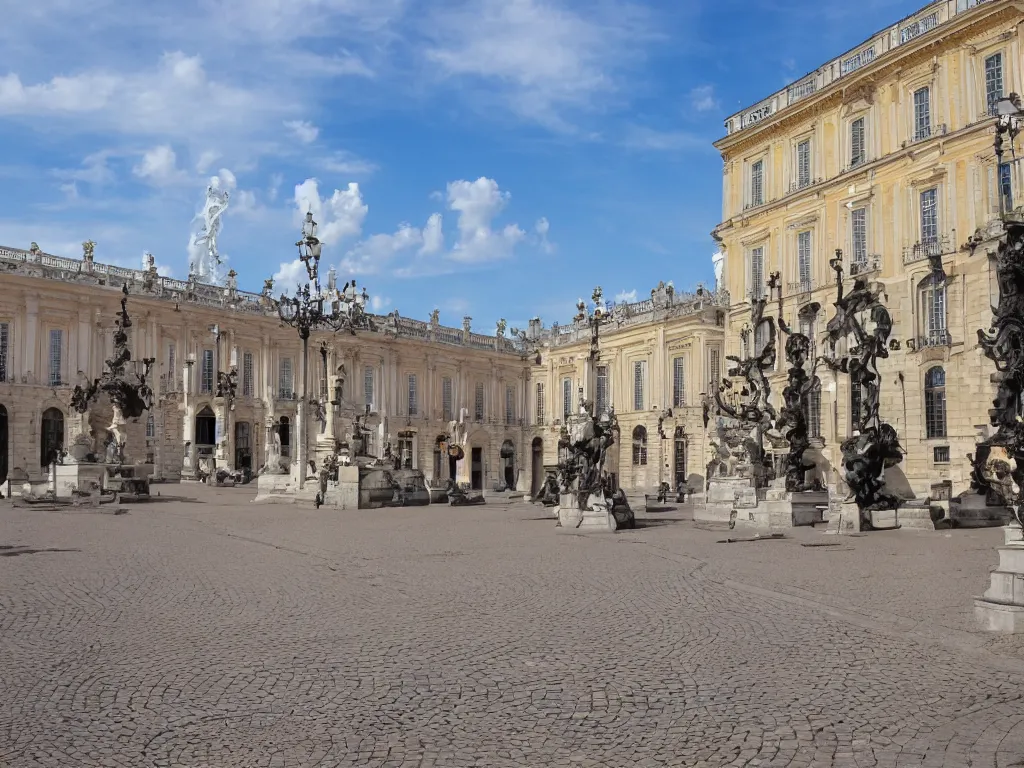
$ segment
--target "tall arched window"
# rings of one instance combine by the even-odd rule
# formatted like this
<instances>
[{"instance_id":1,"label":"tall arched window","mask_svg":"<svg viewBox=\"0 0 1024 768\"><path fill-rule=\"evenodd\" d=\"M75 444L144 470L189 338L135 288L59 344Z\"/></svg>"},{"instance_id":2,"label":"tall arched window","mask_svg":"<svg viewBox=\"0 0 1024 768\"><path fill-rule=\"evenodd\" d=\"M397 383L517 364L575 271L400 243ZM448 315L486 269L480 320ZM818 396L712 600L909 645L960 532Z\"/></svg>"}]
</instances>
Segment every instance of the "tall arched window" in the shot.
<instances>
[{"instance_id":1,"label":"tall arched window","mask_svg":"<svg viewBox=\"0 0 1024 768\"><path fill-rule=\"evenodd\" d=\"M933 273L920 282L918 291L920 299L921 315L921 346L942 346L948 344L948 335L946 319L946 285L944 275Z\"/></svg>"},{"instance_id":2,"label":"tall arched window","mask_svg":"<svg viewBox=\"0 0 1024 768\"><path fill-rule=\"evenodd\" d=\"M814 438L821 438L821 387L820 380L816 380L807 395L804 414L809 437Z\"/></svg>"},{"instance_id":3,"label":"tall arched window","mask_svg":"<svg viewBox=\"0 0 1024 768\"><path fill-rule=\"evenodd\" d=\"M41 448L40 459L42 467L47 467L56 460L56 451L63 448L64 440L64 415L58 408L49 408L43 412L41 423Z\"/></svg>"},{"instance_id":4,"label":"tall arched window","mask_svg":"<svg viewBox=\"0 0 1024 768\"><path fill-rule=\"evenodd\" d=\"M637 425L634 429L632 435L633 442L632 447L632 464L635 466L647 466L647 431L645 427L641 425Z\"/></svg>"},{"instance_id":5,"label":"tall arched window","mask_svg":"<svg viewBox=\"0 0 1024 768\"><path fill-rule=\"evenodd\" d=\"M943 367L937 366L928 370L925 375L925 404L926 438L941 438L946 436L945 373Z\"/></svg>"}]
</instances>

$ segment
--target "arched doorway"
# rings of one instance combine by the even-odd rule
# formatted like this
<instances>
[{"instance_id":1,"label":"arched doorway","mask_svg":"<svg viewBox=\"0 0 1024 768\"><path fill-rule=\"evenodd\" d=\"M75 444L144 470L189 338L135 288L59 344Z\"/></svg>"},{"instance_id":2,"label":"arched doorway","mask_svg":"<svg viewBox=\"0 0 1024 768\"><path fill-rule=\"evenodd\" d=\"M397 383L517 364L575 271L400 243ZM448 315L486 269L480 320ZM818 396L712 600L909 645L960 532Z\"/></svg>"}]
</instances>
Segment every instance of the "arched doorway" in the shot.
<instances>
[{"instance_id":1,"label":"arched doorway","mask_svg":"<svg viewBox=\"0 0 1024 768\"><path fill-rule=\"evenodd\" d=\"M64 415L58 408L49 408L43 412L41 424L41 444L40 461L42 467L46 467L55 461L57 451L63 447L64 441Z\"/></svg>"},{"instance_id":2,"label":"arched doorway","mask_svg":"<svg viewBox=\"0 0 1024 768\"><path fill-rule=\"evenodd\" d=\"M0 484L6 482L7 478L9 465L8 418L8 412L5 406L0 405Z\"/></svg>"},{"instance_id":3,"label":"arched doorway","mask_svg":"<svg viewBox=\"0 0 1024 768\"><path fill-rule=\"evenodd\" d=\"M543 456L543 439L540 437L535 437L532 442L531 449L531 496L535 498L539 495L544 479Z\"/></svg>"},{"instance_id":4,"label":"arched doorway","mask_svg":"<svg viewBox=\"0 0 1024 768\"><path fill-rule=\"evenodd\" d=\"M482 447L472 447L471 452L470 481L472 490L483 490L484 476Z\"/></svg>"},{"instance_id":5,"label":"arched doorway","mask_svg":"<svg viewBox=\"0 0 1024 768\"><path fill-rule=\"evenodd\" d=\"M253 469L252 468L251 424L247 422L236 422L235 427L235 470Z\"/></svg>"},{"instance_id":6,"label":"arched doorway","mask_svg":"<svg viewBox=\"0 0 1024 768\"><path fill-rule=\"evenodd\" d=\"M685 486L687 479L686 436L684 428L680 426L675 428L674 441L674 477L673 490L677 492L681 485Z\"/></svg>"},{"instance_id":7,"label":"arched doorway","mask_svg":"<svg viewBox=\"0 0 1024 768\"><path fill-rule=\"evenodd\" d=\"M195 438L196 446L211 447L215 446L216 442L216 418L212 409L207 405L198 412L195 418Z\"/></svg>"},{"instance_id":8,"label":"arched doorway","mask_svg":"<svg viewBox=\"0 0 1024 768\"><path fill-rule=\"evenodd\" d=\"M506 490L514 490L516 485L515 454L515 446L512 440L507 439L503 441L500 450L500 458L502 465L502 474Z\"/></svg>"},{"instance_id":9,"label":"arched doorway","mask_svg":"<svg viewBox=\"0 0 1024 768\"><path fill-rule=\"evenodd\" d=\"M281 448L281 455L285 457L290 457L290 422L288 416L282 416L279 423L279 432Z\"/></svg>"}]
</instances>

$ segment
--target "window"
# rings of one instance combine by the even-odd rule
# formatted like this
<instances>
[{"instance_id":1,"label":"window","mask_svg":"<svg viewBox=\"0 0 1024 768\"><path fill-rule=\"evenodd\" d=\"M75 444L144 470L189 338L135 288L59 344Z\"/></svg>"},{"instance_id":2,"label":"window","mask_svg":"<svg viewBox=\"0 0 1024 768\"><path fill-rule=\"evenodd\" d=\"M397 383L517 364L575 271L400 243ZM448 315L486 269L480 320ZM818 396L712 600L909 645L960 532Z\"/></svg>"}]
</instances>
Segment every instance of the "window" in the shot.
<instances>
[{"instance_id":1,"label":"window","mask_svg":"<svg viewBox=\"0 0 1024 768\"><path fill-rule=\"evenodd\" d=\"M515 420L515 387L512 385L506 385L505 398L505 424L513 424Z\"/></svg>"},{"instance_id":2,"label":"window","mask_svg":"<svg viewBox=\"0 0 1024 768\"><path fill-rule=\"evenodd\" d=\"M202 351L201 357L200 380L200 389L202 393L209 393L213 391L214 369L214 359L212 350L207 349Z\"/></svg>"},{"instance_id":3,"label":"window","mask_svg":"<svg viewBox=\"0 0 1024 768\"><path fill-rule=\"evenodd\" d=\"M153 414L149 414L146 421L146 438L156 438L155 422L155 418Z\"/></svg>"},{"instance_id":4,"label":"window","mask_svg":"<svg viewBox=\"0 0 1024 768\"><path fill-rule=\"evenodd\" d=\"M811 231L804 231L797 234L797 261L799 280L802 292L811 290L812 273L811 248Z\"/></svg>"},{"instance_id":5,"label":"window","mask_svg":"<svg viewBox=\"0 0 1024 768\"><path fill-rule=\"evenodd\" d=\"M764 200L764 160L758 160L751 165L750 170L750 207L763 205Z\"/></svg>"},{"instance_id":6,"label":"window","mask_svg":"<svg viewBox=\"0 0 1024 768\"><path fill-rule=\"evenodd\" d=\"M563 418L568 417L572 412L572 380L566 377L562 382L563 410Z\"/></svg>"},{"instance_id":7,"label":"window","mask_svg":"<svg viewBox=\"0 0 1024 768\"><path fill-rule=\"evenodd\" d=\"M673 399L672 403L673 407L681 407L685 406L685 358L681 357L677 357L673 359Z\"/></svg>"},{"instance_id":8,"label":"window","mask_svg":"<svg viewBox=\"0 0 1024 768\"><path fill-rule=\"evenodd\" d=\"M484 418L485 402L484 398L485 392L483 383L477 383L475 389L475 401L474 412L476 421L482 421Z\"/></svg>"},{"instance_id":9,"label":"window","mask_svg":"<svg viewBox=\"0 0 1024 768\"><path fill-rule=\"evenodd\" d=\"M821 438L821 388L820 381L816 380L807 395L804 414L807 426L808 436L812 438Z\"/></svg>"},{"instance_id":10,"label":"window","mask_svg":"<svg viewBox=\"0 0 1024 768\"><path fill-rule=\"evenodd\" d=\"M925 400L926 438L946 438L945 374L943 367L937 366L928 370L925 375L925 385L924 390Z\"/></svg>"},{"instance_id":11,"label":"window","mask_svg":"<svg viewBox=\"0 0 1024 768\"><path fill-rule=\"evenodd\" d=\"M632 435L632 462L633 466L647 466L647 432L645 427L641 425L637 425L634 429Z\"/></svg>"},{"instance_id":12,"label":"window","mask_svg":"<svg viewBox=\"0 0 1024 768\"><path fill-rule=\"evenodd\" d=\"M319 396L321 400L325 400L329 399L328 379L328 361L322 357L320 362L319 389Z\"/></svg>"},{"instance_id":13,"label":"window","mask_svg":"<svg viewBox=\"0 0 1024 768\"><path fill-rule=\"evenodd\" d=\"M282 358L279 364L279 397L284 398L291 398L293 394L293 377L292 362L290 358Z\"/></svg>"},{"instance_id":14,"label":"window","mask_svg":"<svg viewBox=\"0 0 1024 768\"><path fill-rule=\"evenodd\" d=\"M179 373L177 370L176 353L176 344L172 342L168 344L168 364L167 387L168 391L177 391L177 385Z\"/></svg>"},{"instance_id":15,"label":"window","mask_svg":"<svg viewBox=\"0 0 1024 768\"><path fill-rule=\"evenodd\" d=\"M989 116L997 115L997 104L1003 96L1003 62L1001 53L996 53L986 58L984 62L986 109Z\"/></svg>"},{"instance_id":16,"label":"window","mask_svg":"<svg viewBox=\"0 0 1024 768\"><path fill-rule=\"evenodd\" d=\"M243 354L242 387L242 393L243 397L254 397L254 379L253 352L246 352Z\"/></svg>"},{"instance_id":17,"label":"window","mask_svg":"<svg viewBox=\"0 0 1024 768\"><path fill-rule=\"evenodd\" d=\"M938 247L938 229L937 188L931 188L920 193L921 244L931 256L932 250Z\"/></svg>"},{"instance_id":18,"label":"window","mask_svg":"<svg viewBox=\"0 0 1024 768\"><path fill-rule=\"evenodd\" d=\"M765 322L761 322L754 330L754 352L755 356L759 355L763 352L769 341L770 336L769 331L769 323Z\"/></svg>"},{"instance_id":19,"label":"window","mask_svg":"<svg viewBox=\"0 0 1024 768\"><path fill-rule=\"evenodd\" d=\"M596 371L596 415L607 412L609 405L608 380L608 370L607 366L597 366Z\"/></svg>"},{"instance_id":20,"label":"window","mask_svg":"<svg viewBox=\"0 0 1024 768\"><path fill-rule=\"evenodd\" d=\"M923 336L921 346L941 346L947 344L948 336L946 322L945 287L945 281L942 276L933 273L920 282L921 312Z\"/></svg>"},{"instance_id":21,"label":"window","mask_svg":"<svg viewBox=\"0 0 1024 768\"><path fill-rule=\"evenodd\" d=\"M644 410L645 396L646 361L634 361L634 395L633 402L634 410L639 411Z\"/></svg>"},{"instance_id":22,"label":"window","mask_svg":"<svg viewBox=\"0 0 1024 768\"><path fill-rule=\"evenodd\" d=\"M710 386L708 394L713 394L721 384L722 380L721 365L721 354L719 349L714 347L709 349L708 359L709 379Z\"/></svg>"},{"instance_id":23,"label":"window","mask_svg":"<svg viewBox=\"0 0 1024 768\"><path fill-rule=\"evenodd\" d=\"M409 374L407 378L408 390L408 410L407 415L414 416L418 414L418 403L417 378L417 374Z\"/></svg>"},{"instance_id":24,"label":"window","mask_svg":"<svg viewBox=\"0 0 1024 768\"><path fill-rule=\"evenodd\" d=\"M57 451L62 449L64 444L64 414L58 408L49 408L42 413L41 425L40 458L41 467L47 467L55 461Z\"/></svg>"},{"instance_id":25,"label":"window","mask_svg":"<svg viewBox=\"0 0 1024 768\"><path fill-rule=\"evenodd\" d=\"M413 469L413 460L414 456L413 443L412 439L400 437L398 441L398 453L401 468L406 469Z\"/></svg>"},{"instance_id":26,"label":"window","mask_svg":"<svg viewBox=\"0 0 1024 768\"><path fill-rule=\"evenodd\" d=\"M865 122L865 118L861 117L852 121L850 125L851 150L850 163L851 168L856 167L866 161Z\"/></svg>"},{"instance_id":27,"label":"window","mask_svg":"<svg viewBox=\"0 0 1024 768\"><path fill-rule=\"evenodd\" d=\"M59 386L62 382L62 362L63 340L63 330L59 329L50 329L49 348L49 382L51 386Z\"/></svg>"},{"instance_id":28,"label":"window","mask_svg":"<svg viewBox=\"0 0 1024 768\"><path fill-rule=\"evenodd\" d=\"M933 462L937 464L946 464L950 463L950 450L949 446L943 446L941 447L934 447L933 452Z\"/></svg>"},{"instance_id":29,"label":"window","mask_svg":"<svg viewBox=\"0 0 1024 768\"><path fill-rule=\"evenodd\" d=\"M0 324L0 382L6 381L10 378L8 368L10 337L10 325L6 321Z\"/></svg>"},{"instance_id":30,"label":"window","mask_svg":"<svg viewBox=\"0 0 1024 768\"><path fill-rule=\"evenodd\" d=\"M813 362L816 356L816 342L815 313L806 307L805 309L800 312L798 317L799 323L799 332L807 337L810 342L810 346L808 356L808 369L813 369Z\"/></svg>"},{"instance_id":31,"label":"window","mask_svg":"<svg viewBox=\"0 0 1024 768\"><path fill-rule=\"evenodd\" d=\"M453 380L449 377L442 377L442 419L445 421L451 421L454 419L453 412Z\"/></svg>"},{"instance_id":32,"label":"window","mask_svg":"<svg viewBox=\"0 0 1024 768\"><path fill-rule=\"evenodd\" d=\"M364 366L364 405L369 406L372 411L375 407L375 383L374 368L371 366Z\"/></svg>"},{"instance_id":33,"label":"window","mask_svg":"<svg viewBox=\"0 0 1024 768\"><path fill-rule=\"evenodd\" d=\"M279 421L278 432L280 438L281 448L281 455L285 457L290 457L291 453L290 448L290 419L286 416L282 416Z\"/></svg>"},{"instance_id":34,"label":"window","mask_svg":"<svg viewBox=\"0 0 1024 768\"><path fill-rule=\"evenodd\" d=\"M1002 163L999 168L999 192L1001 196L1002 206L1002 211L1007 212L1013 210L1012 177L1012 166L1008 163Z\"/></svg>"},{"instance_id":35,"label":"window","mask_svg":"<svg viewBox=\"0 0 1024 768\"><path fill-rule=\"evenodd\" d=\"M931 134L930 107L930 91L929 87L923 87L914 92L913 96L914 114L914 141L928 138Z\"/></svg>"},{"instance_id":36,"label":"window","mask_svg":"<svg viewBox=\"0 0 1024 768\"><path fill-rule=\"evenodd\" d=\"M543 424L545 419L545 386L543 382L538 382L536 385L536 400L535 409L536 423L539 425Z\"/></svg>"},{"instance_id":37,"label":"window","mask_svg":"<svg viewBox=\"0 0 1024 768\"><path fill-rule=\"evenodd\" d=\"M867 209L862 207L851 210L852 245L851 274L856 275L866 270L868 260L867 247L867 234L866 229Z\"/></svg>"},{"instance_id":38,"label":"window","mask_svg":"<svg viewBox=\"0 0 1024 768\"><path fill-rule=\"evenodd\" d=\"M752 300L761 299L764 294L764 247L758 247L751 250L750 265L750 281L749 294Z\"/></svg>"},{"instance_id":39,"label":"window","mask_svg":"<svg viewBox=\"0 0 1024 768\"><path fill-rule=\"evenodd\" d=\"M852 382L850 394L850 432L859 431L862 418L862 408L863 394L861 386Z\"/></svg>"},{"instance_id":40,"label":"window","mask_svg":"<svg viewBox=\"0 0 1024 768\"><path fill-rule=\"evenodd\" d=\"M796 149L796 183L798 188L803 188L811 184L811 143L809 139L798 142Z\"/></svg>"}]
</instances>

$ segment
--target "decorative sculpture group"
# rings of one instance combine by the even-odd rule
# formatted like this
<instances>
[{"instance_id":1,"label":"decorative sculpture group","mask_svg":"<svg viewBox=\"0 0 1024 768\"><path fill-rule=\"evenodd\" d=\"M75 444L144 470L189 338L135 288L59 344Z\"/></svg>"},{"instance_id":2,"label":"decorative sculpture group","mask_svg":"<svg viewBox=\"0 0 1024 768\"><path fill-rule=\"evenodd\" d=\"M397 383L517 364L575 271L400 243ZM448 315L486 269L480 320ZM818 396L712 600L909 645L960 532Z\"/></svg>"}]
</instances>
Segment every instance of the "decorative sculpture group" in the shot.
<instances>
[{"instance_id":1,"label":"decorative sculpture group","mask_svg":"<svg viewBox=\"0 0 1024 768\"><path fill-rule=\"evenodd\" d=\"M785 438L789 446L786 458L786 491L791 492L808 491L807 472L815 468L815 464L805 461L805 453L810 446L807 416L810 392L818 384L815 374L816 362L813 358L812 340L802 332L794 333L782 316L782 299L780 290L778 323L780 331L787 336L785 348L786 359L789 366L786 387L782 390L783 404L779 412L775 427Z\"/></svg>"},{"instance_id":2,"label":"decorative sculpture group","mask_svg":"<svg viewBox=\"0 0 1024 768\"><path fill-rule=\"evenodd\" d=\"M826 330L830 354L821 356L821 360L832 370L850 375L850 387L859 387L862 394L861 416L856 433L842 443L844 477L862 515L862 522L870 525L869 512L899 508L902 499L885 490L884 471L902 461L903 454L895 429L880 417L880 378L877 361L888 357L892 318L880 299L881 289L871 287L864 278L857 278L848 294L844 291L842 251L838 249L830 264L836 276L837 295L835 316L828 322ZM842 357L835 357L840 340L845 340L849 348Z\"/></svg>"}]
</instances>

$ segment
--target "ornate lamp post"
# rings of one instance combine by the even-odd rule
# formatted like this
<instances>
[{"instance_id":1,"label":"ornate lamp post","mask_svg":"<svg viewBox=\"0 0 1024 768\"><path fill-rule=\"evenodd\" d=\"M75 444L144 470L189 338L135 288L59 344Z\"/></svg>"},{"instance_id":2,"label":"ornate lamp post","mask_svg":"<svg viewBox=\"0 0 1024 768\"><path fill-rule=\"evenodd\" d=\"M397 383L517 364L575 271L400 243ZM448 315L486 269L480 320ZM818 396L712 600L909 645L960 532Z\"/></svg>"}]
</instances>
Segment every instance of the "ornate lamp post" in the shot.
<instances>
[{"instance_id":1,"label":"ornate lamp post","mask_svg":"<svg viewBox=\"0 0 1024 768\"><path fill-rule=\"evenodd\" d=\"M997 164L997 172L999 180L999 212L1001 217L1006 214L1005 205L1006 194L1003 189L1002 175L1004 148L1004 135L1009 137L1011 154L1015 154L1013 144L1022 127L1022 118L1024 114L1022 110L1020 97L1016 93L1012 93L1007 97L1001 99L997 102L994 147Z\"/></svg>"},{"instance_id":2,"label":"ornate lamp post","mask_svg":"<svg viewBox=\"0 0 1024 768\"><path fill-rule=\"evenodd\" d=\"M358 329L368 329L372 326L365 310L367 295L365 290L357 295L353 281L351 291L347 284L344 291L324 290L320 284L319 269L322 245L316 235L317 225L310 211L303 222L300 240L295 243L309 279L291 297L282 293L276 304L281 323L296 329L302 342L302 364L300 378L300 395L297 407L296 459L298 467L298 488L305 486L306 467L307 417L309 349L309 337L314 330L347 331L354 335Z\"/></svg>"},{"instance_id":3,"label":"ornate lamp post","mask_svg":"<svg viewBox=\"0 0 1024 768\"><path fill-rule=\"evenodd\" d=\"M573 319L579 326L588 326L590 330L590 344L585 373L585 387L580 388L581 399L594 403L594 418L599 420L602 414L598 411L600 407L608 408L610 404L597 402L596 374L596 366L600 358L600 327L607 320L609 316L603 300L603 289L599 286L593 290L592 299L594 307L591 312L582 298L577 301L577 313Z\"/></svg>"}]
</instances>

